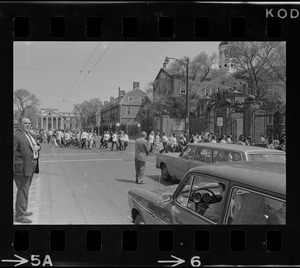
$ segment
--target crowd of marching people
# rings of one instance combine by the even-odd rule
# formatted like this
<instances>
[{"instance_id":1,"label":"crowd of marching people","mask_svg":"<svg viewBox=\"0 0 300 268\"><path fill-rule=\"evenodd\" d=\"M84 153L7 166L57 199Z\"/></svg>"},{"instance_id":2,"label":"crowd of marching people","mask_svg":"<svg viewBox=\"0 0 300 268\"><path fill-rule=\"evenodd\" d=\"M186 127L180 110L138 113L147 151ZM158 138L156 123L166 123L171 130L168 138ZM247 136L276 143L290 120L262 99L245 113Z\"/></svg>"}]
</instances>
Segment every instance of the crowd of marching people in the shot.
<instances>
[{"instance_id":1,"label":"crowd of marching people","mask_svg":"<svg viewBox=\"0 0 300 268\"><path fill-rule=\"evenodd\" d=\"M53 129L47 130L43 129L39 130L35 129L32 129L32 134L36 135L40 143L45 143L50 144L51 147L69 148L88 149L96 148L96 142L97 136L96 132L91 131L83 129L81 131L75 130L69 130ZM102 148L113 151L114 150L126 150L129 140L128 134L122 130L118 132L110 130L105 132L101 135L100 144L100 149Z\"/></svg>"},{"instance_id":2,"label":"crowd of marching people","mask_svg":"<svg viewBox=\"0 0 300 268\"><path fill-rule=\"evenodd\" d=\"M42 129L40 130L36 130L38 138L40 143L45 143L50 144L51 147L72 148L87 149L91 149L96 146L96 133L91 131L83 130L82 131L72 130L51 129L49 130Z\"/></svg>"},{"instance_id":3,"label":"crowd of marching people","mask_svg":"<svg viewBox=\"0 0 300 268\"><path fill-rule=\"evenodd\" d=\"M206 130L200 134L196 133L189 135L183 132L181 133L171 133L168 135L165 133L160 134L160 131L155 134L152 130L148 136L149 152L153 153L156 148L160 153L165 152L181 152L187 143L198 143L202 142L221 143L232 144L233 140L232 135L218 134L220 133L214 134ZM96 132L82 129L81 131L75 130L66 130L56 129L50 130L40 129L42 130L33 129L34 134L38 137L40 143L47 143L54 147L88 149L96 148L96 142L97 136ZM129 139L128 135L124 130L116 131L111 130L109 131L104 131L99 138L100 140L100 149L112 150L120 151L124 150L128 147ZM286 138L285 134L275 138L271 135L268 138L265 134L261 134L259 144L264 147L286 151ZM257 145L252 142L252 138L250 136L246 137L244 135L240 135L238 139L237 144L246 146Z\"/></svg>"},{"instance_id":4,"label":"crowd of marching people","mask_svg":"<svg viewBox=\"0 0 300 268\"><path fill-rule=\"evenodd\" d=\"M233 140L232 135L226 135L224 134L220 135L218 134L216 135L207 131L205 131L200 134L194 133L189 136L184 133L177 135L179 134L171 133L168 137L164 132L161 139L162 143L160 150L160 153L165 152L181 152L187 143L198 143L205 142L218 143L233 144ZM279 137L273 139L273 136L269 136L268 141L265 135L261 133L260 138L259 146L266 147L271 149L286 150L286 137L284 133ZM153 130L149 136L150 152L160 143L159 131L155 137ZM252 137L250 136L245 137L244 135L240 135L237 142L238 145L243 145L248 146L259 145L252 142Z\"/></svg>"}]
</instances>

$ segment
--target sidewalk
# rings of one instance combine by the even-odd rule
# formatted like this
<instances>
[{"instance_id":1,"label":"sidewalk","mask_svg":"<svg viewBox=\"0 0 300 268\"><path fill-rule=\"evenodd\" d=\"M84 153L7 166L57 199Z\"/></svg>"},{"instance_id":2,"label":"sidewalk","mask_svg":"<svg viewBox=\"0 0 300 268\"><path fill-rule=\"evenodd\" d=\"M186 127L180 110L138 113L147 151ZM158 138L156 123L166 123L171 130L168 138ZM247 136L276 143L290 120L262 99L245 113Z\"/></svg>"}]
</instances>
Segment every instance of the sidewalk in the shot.
<instances>
[{"instance_id":1,"label":"sidewalk","mask_svg":"<svg viewBox=\"0 0 300 268\"><path fill-rule=\"evenodd\" d=\"M37 224L39 221L39 206L41 195L40 197L41 191L41 186L42 178L41 174L34 174L31 186L30 185L29 192L28 207L27 211L33 212L33 215L28 217L28 218L32 220L32 224ZM13 210L15 210L15 205L17 189L17 188L14 181L13 184ZM23 223L14 222L14 224L19 225Z\"/></svg>"}]
</instances>

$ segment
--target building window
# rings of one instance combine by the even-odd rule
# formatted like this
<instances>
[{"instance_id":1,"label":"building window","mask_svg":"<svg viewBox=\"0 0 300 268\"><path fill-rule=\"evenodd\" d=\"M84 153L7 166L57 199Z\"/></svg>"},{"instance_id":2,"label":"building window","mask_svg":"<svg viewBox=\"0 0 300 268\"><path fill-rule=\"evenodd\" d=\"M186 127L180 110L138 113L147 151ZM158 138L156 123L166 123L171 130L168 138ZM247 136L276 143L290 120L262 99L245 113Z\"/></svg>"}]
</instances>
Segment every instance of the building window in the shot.
<instances>
[{"instance_id":1,"label":"building window","mask_svg":"<svg viewBox=\"0 0 300 268\"><path fill-rule=\"evenodd\" d=\"M132 109L131 108L133 107L126 107L126 115L131 115L132 113Z\"/></svg>"},{"instance_id":2,"label":"building window","mask_svg":"<svg viewBox=\"0 0 300 268\"><path fill-rule=\"evenodd\" d=\"M128 101L133 101L133 97L131 96L129 96L128 99Z\"/></svg>"},{"instance_id":3,"label":"building window","mask_svg":"<svg viewBox=\"0 0 300 268\"><path fill-rule=\"evenodd\" d=\"M203 113L205 111L204 106L204 104L201 104L200 107L200 112Z\"/></svg>"},{"instance_id":4,"label":"building window","mask_svg":"<svg viewBox=\"0 0 300 268\"><path fill-rule=\"evenodd\" d=\"M269 114L267 117L267 125L273 125L273 115Z\"/></svg>"},{"instance_id":5,"label":"building window","mask_svg":"<svg viewBox=\"0 0 300 268\"><path fill-rule=\"evenodd\" d=\"M181 94L186 94L186 89L181 87L180 86L180 90L179 88Z\"/></svg>"},{"instance_id":6,"label":"building window","mask_svg":"<svg viewBox=\"0 0 300 268\"><path fill-rule=\"evenodd\" d=\"M283 114L281 114L279 118L279 125L285 125L285 115Z\"/></svg>"},{"instance_id":7,"label":"building window","mask_svg":"<svg viewBox=\"0 0 300 268\"><path fill-rule=\"evenodd\" d=\"M140 101L142 102L146 99L144 97L140 97Z\"/></svg>"}]
</instances>

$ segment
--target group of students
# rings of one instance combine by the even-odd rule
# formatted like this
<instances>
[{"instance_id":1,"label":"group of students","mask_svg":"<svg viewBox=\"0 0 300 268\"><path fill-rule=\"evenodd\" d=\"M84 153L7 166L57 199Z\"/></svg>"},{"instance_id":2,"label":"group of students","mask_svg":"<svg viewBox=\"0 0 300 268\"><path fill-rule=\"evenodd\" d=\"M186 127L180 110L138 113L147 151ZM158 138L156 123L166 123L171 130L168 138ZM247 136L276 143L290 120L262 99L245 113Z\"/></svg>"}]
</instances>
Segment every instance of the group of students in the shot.
<instances>
[{"instance_id":1,"label":"group of students","mask_svg":"<svg viewBox=\"0 0 300 268\"><path fill-rule=\"evenodd\" d=\"M162 148L160 148L160 153L165 152L181 152L184 147L185 147L187 143L199 143L203 142L222 143L233 143L232 139L232 135L228 135L226 138L226 135L221 135L218 139L216 135L212 134L207 131L205 131L200 134L196 133L191 134L189 138L185 133L180 133L177 137L175 133L171 133L168 137L165 133L163 133L162 140Z\"/></svg>"},{"instance_id":2,"label":"group of students","mask_svg":"<svg viewBox=\"0 0 300 268\"><path fill-rule=\"evenodd\" d=\"M129 139L128 135L125 131L121 130L119 132L110 130L103 133L102 137L101 135L100 145L100 149L103 148L113 151L115 147L116 151L125 151L128 145Z\"/></svg>"},{"instance_id":3,"label":"group of students","mask_svg":"<svg viewBox=\"0 0 300 268\"><path fill-rule=\"evenodd\" d=\"M40 143L48 143L52 147L70 148L87 149L91 149L96 146L96 133L88 130L82 129L81 131L73 130L68 130L54 129L46 130L42 129L38 131L35 132L38 132L38 138Z\"/></svg>"},{"instance_id":4,"label":"group of students","mask_svg":"<svg viewBox=\"0 0 300 268\"><path fill-rule=\"evenodd\" d=\"M264 144L266 144L267 147L271 149L274 149L286 151L286 136L283 132L280 136L275 138L271 135L269 136L268 141L263 133L262 135L261 133L260 138L260 142Z\"/></svg>"},{"instance_id":5,"label":"group of students","mask_svg":"<svg viewBox=\"0 0 300 268\"><path fill-rule=\"evenodd\" d=\"M206 130L200 134L196 133L191 134L187 139L187 133L183 133L176 136L176 133L171 133L168 137L164 132L160 139L159 131L155 136L152 130L149 136L150 152L160 144L160 153L165 152L181 152L184 147L185 147L187 143L196 143L207 142L216 143L233 144L233 139L231 134L226 136L225 134L217 135L210 133ZM285 150L285 144L286 140L285 135L282 135L280 139L275 139L271 136L269 137L269 141L264 141L264 136L262 133L261 138L261 143L266 143L266 147L273 149ZM242 145L250 146L254 145L251 135L246 137L244 135L240 135L237 144Z\"/></svg>"}]
</instances>

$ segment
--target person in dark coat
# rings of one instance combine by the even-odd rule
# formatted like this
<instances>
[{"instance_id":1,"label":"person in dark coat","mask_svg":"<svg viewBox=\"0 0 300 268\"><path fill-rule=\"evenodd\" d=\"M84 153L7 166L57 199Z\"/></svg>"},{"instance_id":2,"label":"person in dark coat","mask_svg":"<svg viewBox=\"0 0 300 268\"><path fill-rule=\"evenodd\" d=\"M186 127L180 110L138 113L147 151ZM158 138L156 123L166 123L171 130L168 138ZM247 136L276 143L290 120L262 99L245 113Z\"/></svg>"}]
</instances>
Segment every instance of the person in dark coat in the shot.
<instances>
[{"instance_id":1,"label":"person in dark coat","mask_svg":"<svg viewBox=\"0 0 300 268\"><path fill-rule=\"evenodd\" d=\"M38 162L39 152L41 148L39 144L35 138L30 132L31 123L30 118L24 117L21 122L19 128L14 132L13 143L13 178L16 184L18 190L17 191L15 209L16 213L15 220L22 223L29 223L33 222L29 219L27 217L32 215L32 212L27 212L29 190L32 180L34 173L39 171L38 168Z\"/></svg>"},{"instance_id":2,"label":"person in dark coat","mask_svg":"<svg viewBox=\"0 0 300 268\"><path fill-rule=\"evenodd\" d=\"M143 183L143 177L144 175L147 158L147 157L149 154L149 145L147 139L146 141L147 133L143 131L141 134L143 136L135 140L135 160L136 180L136 184Z\"/></svg>"}]
</instances>

